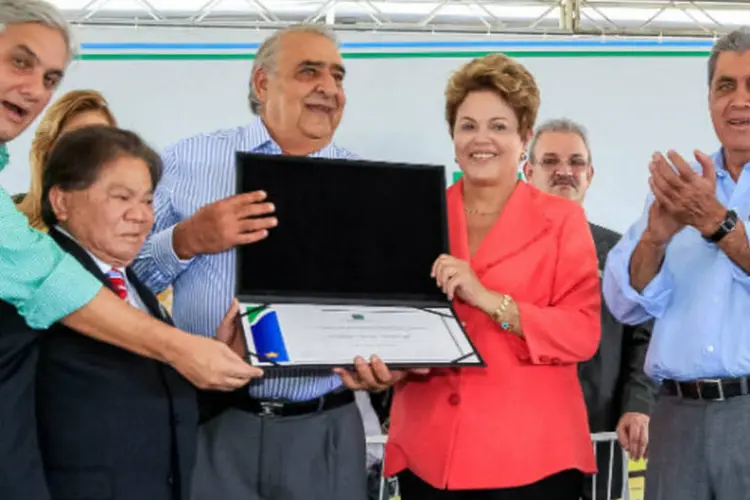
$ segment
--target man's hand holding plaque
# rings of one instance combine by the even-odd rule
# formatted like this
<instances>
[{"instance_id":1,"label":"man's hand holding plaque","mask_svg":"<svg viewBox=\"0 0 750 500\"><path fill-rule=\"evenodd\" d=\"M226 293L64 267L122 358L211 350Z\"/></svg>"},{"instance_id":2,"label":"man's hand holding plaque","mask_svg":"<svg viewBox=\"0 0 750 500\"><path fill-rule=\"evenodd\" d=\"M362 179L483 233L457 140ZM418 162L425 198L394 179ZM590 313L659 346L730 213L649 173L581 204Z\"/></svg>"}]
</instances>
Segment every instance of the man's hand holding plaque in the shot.
<instances>
[{"instance_id":1,"label":"man's hand holding plaque","mask_svg":"<svg viewBox=\"0 0 750 500\"><path fill-rule=\"evenodd\" d=\"M405 370L389 370L385 363L378 356L373 355L369 362L359 355L354 361L354 369L335 368L334 372L341 376L342 381L347 388L354 390L364 390L374 392L379 392L385 390L403 380L411 374L425 376L429 374L430 369L428 368Z\"/></svg>"}]
</instances>

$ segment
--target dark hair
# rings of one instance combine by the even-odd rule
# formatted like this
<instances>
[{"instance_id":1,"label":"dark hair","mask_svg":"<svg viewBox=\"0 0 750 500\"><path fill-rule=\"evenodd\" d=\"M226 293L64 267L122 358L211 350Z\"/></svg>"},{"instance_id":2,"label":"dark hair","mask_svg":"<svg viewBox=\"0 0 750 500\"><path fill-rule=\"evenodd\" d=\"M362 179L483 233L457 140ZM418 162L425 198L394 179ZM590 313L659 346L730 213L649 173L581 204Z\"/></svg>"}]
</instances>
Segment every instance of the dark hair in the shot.
<instances>
[{"instance_id":1,"label":"dark hair","mask_svg":"<svg viewBox=\"0 0 750 500\"><path fill-rule=\"evenodd\" d=\"M49 200L49 193L54 186L66 191L83 190L88 188L97 180L102 169L105 165L123 156L142 159L148 166L154 189L161 178L163 167L160 156L133 132L105 125L96 125L81 128L62 135L51 151L45 165L42 181L42 202L41 213L43 222L50 228L58 222Z\"/></svg>"}]
</instances>

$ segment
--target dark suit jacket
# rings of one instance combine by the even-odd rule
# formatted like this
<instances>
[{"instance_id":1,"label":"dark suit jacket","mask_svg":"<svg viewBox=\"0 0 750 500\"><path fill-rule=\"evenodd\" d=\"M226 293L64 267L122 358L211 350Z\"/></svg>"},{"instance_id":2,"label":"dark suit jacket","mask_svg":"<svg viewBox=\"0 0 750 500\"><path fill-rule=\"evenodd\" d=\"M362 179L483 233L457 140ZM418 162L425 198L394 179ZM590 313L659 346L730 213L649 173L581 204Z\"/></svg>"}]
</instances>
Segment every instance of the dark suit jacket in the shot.
<instances>
[{"instance_id":1,"label":"dark suit jacket","mask_svg":"<svg viewBox=\"0 0 750 500\"><path fill-rule=\"evenodd\" d=\"M57 323L41 337L37 377L37 407L38 439L52 499L167 500L188 500L195 455L198 414L195 388L169 366L79 334ZM85 268L109 287L109 282L94 261L80 246L53 228L49 233L62 248L81 262ZM151 314L165 322L172 323L153 294L128 270L128 277Z\"/></svg>"},{"instance_id":2,"label":"dark suit jacket","mask_svg":"<svg viewBox=\"0 0 750 500\"><path fill-rule=\"evenodd\" d=\"M37 444L35 398L35 379L38 351L39 333L30 328L12 305L6 302L0 301L0 499L5 500L49 500L41 459Z\"/></svg>"},{"instance_id":3,"label":"dark suit jacket","mask_svg":"<svg viewBox=\"0 0 750 500\"><path fill-rule=\"evenodd\" d=\"M650 415L654 405L658 386L642 372L651 332L652 322L634 327L621 324L615 319L602 299L602 308L601 317L602 327L600 347L593 358L579 366L579 374L589 415L591 432L605 432L614 431L621 415L627 412L636 412ZM603 270L608 253L619 240L621 235L613 231L594 224L589 224L596 245L600 270Z\"/></svg>"}]
</instances>

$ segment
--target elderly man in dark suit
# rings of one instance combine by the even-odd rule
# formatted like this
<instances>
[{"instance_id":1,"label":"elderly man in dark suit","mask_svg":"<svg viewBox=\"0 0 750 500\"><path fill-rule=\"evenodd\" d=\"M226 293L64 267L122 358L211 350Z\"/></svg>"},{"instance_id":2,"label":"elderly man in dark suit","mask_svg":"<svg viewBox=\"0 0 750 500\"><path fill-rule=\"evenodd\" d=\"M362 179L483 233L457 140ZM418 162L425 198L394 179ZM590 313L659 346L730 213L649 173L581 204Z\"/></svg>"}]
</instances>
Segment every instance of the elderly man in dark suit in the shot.
<instances>
[{"instance_id":1,"label":"elderly man in dark suit","mask_svg":"<svg viewBox=\"0 0 750 500\"><path fill-rule=\"evenodd\" d=\"M61 324L55 324L41 339L37 375L37 403L38 443L52 499L103 498L118 500L188 500L199 418L195 388L170 366L79 334ZM81 129L63 136L53 150L44 173L42 215L52 237L62 249L78 260L86 269L129 304L171 325L171 320L153 295L128 268L153 225L152 195L162 171L161 159L136 134L115 128L98 126ZM238 309L235 304L222 325L220 341L235 335L234 322Z\"/></svg>"},{"instance_id":2,"label":"elderly man in dark suit","mask_svg":"<svg viewBox=\"0 0 750 500\"><path fill-rule=\"evenodd\" d=\"M579 374L589 414L589 421L592 432L610 432L616 430L620 444L636 460L644 457L647 449L649 417L655 402L658 387L644 374L643 367L650 337L651 325L628 326L618 323L602 301L602 335L600 348L592 359L580 365ZM550 120L539 126L530 144L528 161L524 164L524 175L529 182L541 190L582 203L594 173L587 135L582 126L566 119ZM596 479L597 499L619 498L622 489L620 452L616 450L614 463L609 462L609 446L599 445L597 449L599 474ZM609 229L589 223L597 249L600 271L604 266L607 254L620 238L619 234ZM583 498L591 498L589 481ZM609 470L614 471L610 490Z\"/></svg>"}]
</instances>

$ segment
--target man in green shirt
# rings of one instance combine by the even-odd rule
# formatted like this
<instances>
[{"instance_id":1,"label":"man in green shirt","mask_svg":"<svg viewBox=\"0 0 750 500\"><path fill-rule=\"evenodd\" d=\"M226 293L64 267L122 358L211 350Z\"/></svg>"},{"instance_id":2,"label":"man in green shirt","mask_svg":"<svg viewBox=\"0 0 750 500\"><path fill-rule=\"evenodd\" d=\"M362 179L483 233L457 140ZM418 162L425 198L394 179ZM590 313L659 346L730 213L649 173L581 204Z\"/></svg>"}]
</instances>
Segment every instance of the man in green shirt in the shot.
<instances>
[{"instance_id":1,"label":"man in green shirt","mask_svg":"<svg viewBox=\"0 0 750 500\"><path fill-rule=\"evenodd\" d=\"M87 272L77 260L59 248L50 236L29 227L26 218L17 210L9 194L0 187L0 494L4 500L48 500L49 496L36 437L35 382L38 336L47 334L44 330L57 322L93 338L169 364L197 387L207 389L231 390L247 384L250 378L262 375L262 371L246 363L223 342L186 333L167 325L123 301ZM7 143L22 133L47 105L73 55L68 26L58 11L44 0L0 0L0 171L8 164Z\"/></svg>"},{"instance_id":2,"label":"man in green shirt","mask_svg":"<svg viewBox=\"0 0 750 500\"><path fill-rule=\"evenodd\" d=\"M224 344L215 340L192 335L170 327L131 307L118 298L58 247L47 235L30 228L24 216L17 211L8 193L0 187L0 300L10 304L23 316L30 327L43 330L57 321L97 339L170 364L199 388L230 390L242 386L262 372L243 361ZM58 11L43 0L0 0L0 146L0 170L8 161L5 144L19 135L32 123L49 101L74 53L68 26Z\"/></svg>"}]
</instances>

